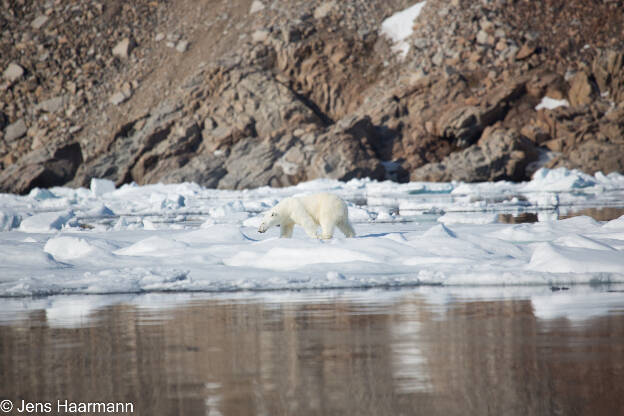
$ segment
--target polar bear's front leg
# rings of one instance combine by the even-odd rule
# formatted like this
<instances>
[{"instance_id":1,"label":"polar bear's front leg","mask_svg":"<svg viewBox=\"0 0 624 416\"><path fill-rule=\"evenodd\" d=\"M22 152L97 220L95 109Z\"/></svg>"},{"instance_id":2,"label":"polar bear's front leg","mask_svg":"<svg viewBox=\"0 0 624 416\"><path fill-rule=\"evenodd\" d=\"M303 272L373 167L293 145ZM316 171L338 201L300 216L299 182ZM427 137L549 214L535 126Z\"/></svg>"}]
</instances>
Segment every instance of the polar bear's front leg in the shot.
<instances>
[{"instance_id":1,"label":"polar bear's front leg","mask_svg":"<svg viewBox=\"0 0 624 416\"><path fill-rule=\"evenodd\" d=\"M334 222L328 219L325 219L321 221L321 232L322 230L321 237L323 239L330 239L333 237L334 223Z\"/></svg>"},{"instance_id":2,"label":"polar bear's front leg","mask_svg":"<svg viewBox=\"0 0 624 416\"><path fill-rule=\"evenodd\" d=\"M294 226L293 222L288 221L281 224L280 225L280 238L291 238L293 233Z\"/></svg>"}]
</instances>

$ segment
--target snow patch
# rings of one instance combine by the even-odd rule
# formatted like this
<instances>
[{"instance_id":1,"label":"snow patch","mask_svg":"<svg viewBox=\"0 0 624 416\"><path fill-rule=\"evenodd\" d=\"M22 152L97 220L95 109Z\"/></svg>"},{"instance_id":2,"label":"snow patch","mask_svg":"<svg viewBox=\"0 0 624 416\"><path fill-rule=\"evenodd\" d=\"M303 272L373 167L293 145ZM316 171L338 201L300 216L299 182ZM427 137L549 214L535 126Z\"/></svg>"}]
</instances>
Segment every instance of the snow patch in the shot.
<instances>
[{"instance_id":1,"label":"snow patch","mask_svg":"<svg viewBox=\"0 0 624 416\"><path fill-rule=\"evenodd\" d=\"M414 21L420 14L427 1L422 1L394 14L383 21L381 27L381 34L388 36L393 43L393 51L398 52L401 57L405 57L409 50L410 46L406 39L413 33Z\"/></svg>"},{"instance_id":2,"label":"snow patch","mask_svg":"<svg viewBox=\"0 0 624 416\"><path fill-rule=\"evenodd\" d=\"M569 106L569 102L565 99L556 99L544 96L539 104L535 108L536 111L543 109L551 110L562 106L567 107Z\"/></svg>"}]
</instances>

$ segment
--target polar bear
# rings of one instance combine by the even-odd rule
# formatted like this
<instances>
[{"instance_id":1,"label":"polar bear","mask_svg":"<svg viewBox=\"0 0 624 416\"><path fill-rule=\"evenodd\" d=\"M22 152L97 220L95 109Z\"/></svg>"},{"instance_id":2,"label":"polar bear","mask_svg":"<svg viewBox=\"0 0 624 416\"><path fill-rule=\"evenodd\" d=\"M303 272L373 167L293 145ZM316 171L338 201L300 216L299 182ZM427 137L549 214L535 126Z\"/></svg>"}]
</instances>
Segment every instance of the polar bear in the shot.
<instances>
[{"instance_id":1,"label":"polar bear","mask_svg":"<svg viewBox=\"0 0 624 416\"><path fill-rule=\"evenodd\" d=\"M320 193L299 197L293 197L285 198L266 213L259 227L258 232L263 233L269 228L279 224L280 228L280 238L291 238L295 224L302 226L310 237L315 238L329 239L333 237L334 227L338 227L346 237L355 237L355 232L348 218L348 211L346 203L338 196L328 193ZM320 224L322 231L318 236L317 229Z\"/></svg>"}]
</instances>

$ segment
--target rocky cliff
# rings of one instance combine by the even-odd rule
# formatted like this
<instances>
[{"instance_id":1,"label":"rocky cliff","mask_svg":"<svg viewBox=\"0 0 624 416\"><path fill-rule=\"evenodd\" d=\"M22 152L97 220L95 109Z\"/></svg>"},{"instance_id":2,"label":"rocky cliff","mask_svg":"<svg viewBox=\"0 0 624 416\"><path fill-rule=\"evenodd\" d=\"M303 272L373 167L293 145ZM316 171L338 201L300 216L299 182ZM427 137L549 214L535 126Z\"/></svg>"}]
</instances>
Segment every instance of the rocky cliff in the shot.
<instances>
[{"instance_id":1,"label":"rocky cliff","mask_svg":"<svg viewBox=\"0 0 624 416\"><path fill-rule=\"evenodd\" d=\"M206 186L231 189L265 185L282 186L320 177L448 181L526 180L538 166L579 168L591 173L624 170L624 4L611 0L427 0L401 50L381 30L383 20L415 3L404 0L339 1L199 0L137 0L132 2L80 0L0 0L0 191L24 193L34 187L87 185L92 177L113 179L117 184L192 181Z\"/></svg>"}]
</instances>

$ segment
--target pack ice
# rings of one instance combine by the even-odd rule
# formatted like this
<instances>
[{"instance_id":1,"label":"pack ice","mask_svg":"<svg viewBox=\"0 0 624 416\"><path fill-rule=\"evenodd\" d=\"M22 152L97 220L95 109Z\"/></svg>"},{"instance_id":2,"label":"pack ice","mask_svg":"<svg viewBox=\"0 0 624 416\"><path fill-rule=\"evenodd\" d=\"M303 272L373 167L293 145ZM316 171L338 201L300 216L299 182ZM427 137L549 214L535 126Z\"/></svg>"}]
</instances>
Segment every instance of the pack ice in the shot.
<instances>
[{"instance_id":1,"label":"pack ice","mask_svg":"<svg viewBox=\"0 0 624 416\"><path fill-rule=\"evenodd\" d=\"M36 189L26 196L0 194L0 297L79 293L136 293L160 291L222 291L380 287L423 285L562 285L624 282L624 217L601 223L586 216L556 220L568 211L591 207L622 207L624 199L624 175L587 175L578 171L541 169L527 183L410 183L378 182L364 179L345 182L322 179L280 189L264 188L241 191L210 190L191 183L139 186L131 184L116 188L110 181L94 179L89 190L64 188ZM280 239L278 228L259 235L257 229L262 213L285 197L324 191L334 193L348 201L350 218L359 237L348 240L339 236L327 241L309 239L301 229L296 227L293 239ZM509 224L501 221L502 215L513 216L525 213L535 215L536 223Z\"/></svg>"}]
</instances>

